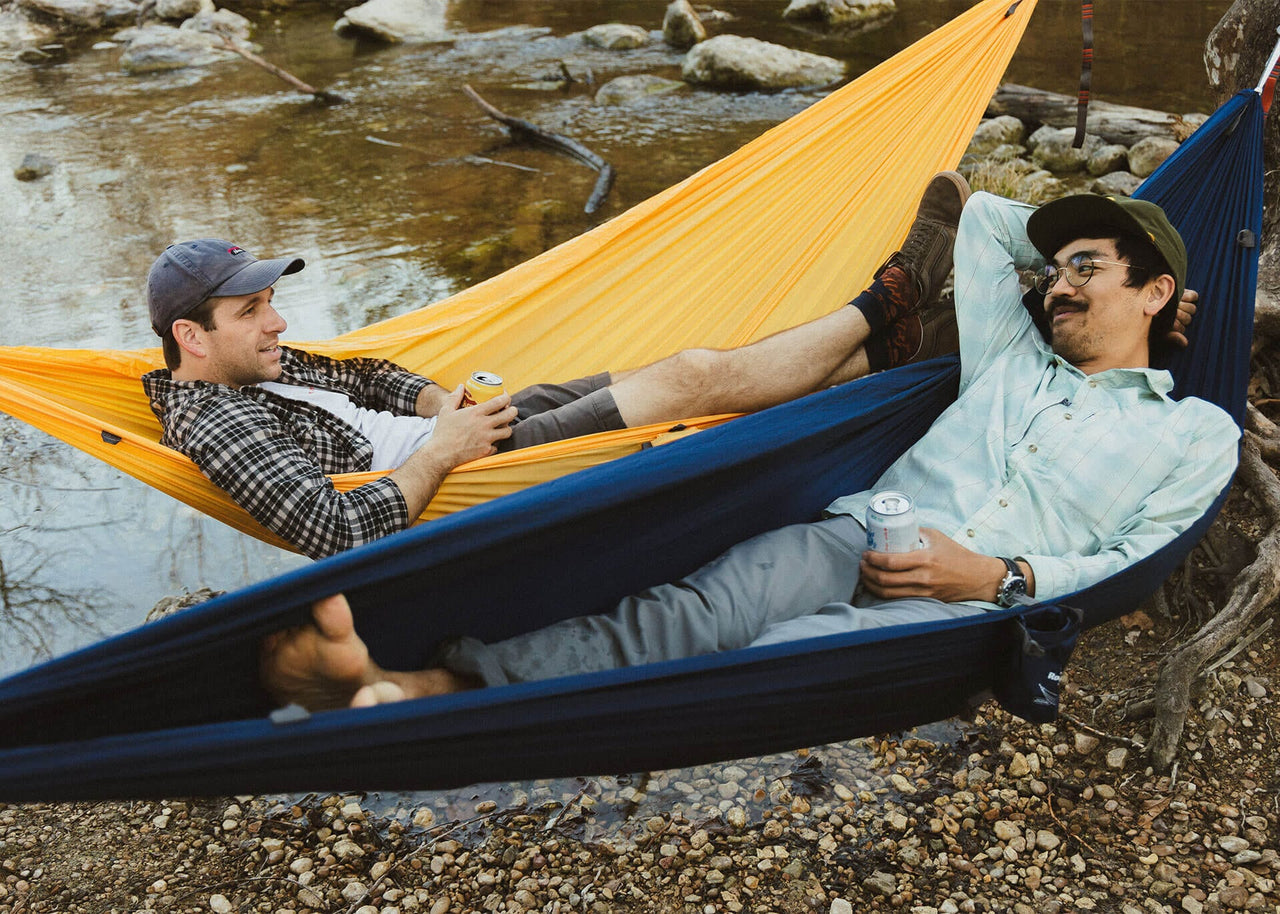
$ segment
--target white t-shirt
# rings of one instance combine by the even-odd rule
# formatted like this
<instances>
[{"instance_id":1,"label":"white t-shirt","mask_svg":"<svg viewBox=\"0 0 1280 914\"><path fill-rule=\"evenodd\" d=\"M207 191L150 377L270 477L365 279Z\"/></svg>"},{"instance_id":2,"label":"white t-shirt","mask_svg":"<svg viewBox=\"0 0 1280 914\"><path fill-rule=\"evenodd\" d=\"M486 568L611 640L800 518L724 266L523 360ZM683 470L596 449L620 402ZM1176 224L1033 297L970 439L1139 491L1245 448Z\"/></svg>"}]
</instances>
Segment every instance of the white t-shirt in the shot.
<instances>
[{"instance_id":1,"label":"white t-shirt","mask_svg":"<svg viewBox=\"0 0 1280 914\"><path fill-rule=\"evenodd\" d=\"M331 413L355 428L372 442L374 452L370 469L376 471L393 470L405 462L411 454L424 445L432 435L436 419L413 416L400 416L387 411L374 410L358 406L344 394L319 388L275 382L262 382L258 386L281 396L308 402Z\"/></svg>"}]
</instances>

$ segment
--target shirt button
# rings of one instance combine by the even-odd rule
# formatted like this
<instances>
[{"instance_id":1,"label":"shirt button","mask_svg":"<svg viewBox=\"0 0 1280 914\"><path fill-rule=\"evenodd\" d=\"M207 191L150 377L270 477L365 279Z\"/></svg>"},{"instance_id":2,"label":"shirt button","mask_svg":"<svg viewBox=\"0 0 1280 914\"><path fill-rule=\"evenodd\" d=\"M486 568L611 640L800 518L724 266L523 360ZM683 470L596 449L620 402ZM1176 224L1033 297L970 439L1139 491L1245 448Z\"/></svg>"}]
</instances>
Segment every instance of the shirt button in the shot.
<instances>
[{"instance_id":1,"label":"shirt button","mask_svg":"<svg viewBox=\"0 0 1280 914\"><path fill-rule=\"evenodd\" d=\"M1071 413L1067 413L1063 416L1066 420L1070 420L1073 418Z\"/></svg>"},{"instance_id":2,"label":"shirt button","mask_svg":"<svg viewBox=\"0 0 1280 914\"><path fill-rule=\"evenodd\" d=\"M1028 449L1032 454L1038 452L1038 448L1036 444L1031 444Z\"/></svg>"},{"instance_id":3,"label":"shirt button","mask_svg":"<svg viewBox=\"0 0 1280 914\"><path fill-rule=\"evenodd\" d=\"M999 498L998 504L1002 507L1007 507L1008 503L1007 499L1003 498Z\"/></svg>"},{"instance_id":4,"label":"shirt button","mask_svg":"<svg viewBox=\"0 0 1280 914\"><path fill-rule=\"evenodd\" d=\"M1093 380L1088 381L1088 386L1091 388L1096 388L1097 386L1097 382Z\"/></svg>"},{"instance_id":5,"label":"shirt button","mask_svg":"<svg viewBox=\"0 0 1280 914\"><path fill-rule=\"evenodd\" d=\"M971 538L976 537L976 532L971 528L966 531L966 535Z\"/></svg>"}]
</instances>

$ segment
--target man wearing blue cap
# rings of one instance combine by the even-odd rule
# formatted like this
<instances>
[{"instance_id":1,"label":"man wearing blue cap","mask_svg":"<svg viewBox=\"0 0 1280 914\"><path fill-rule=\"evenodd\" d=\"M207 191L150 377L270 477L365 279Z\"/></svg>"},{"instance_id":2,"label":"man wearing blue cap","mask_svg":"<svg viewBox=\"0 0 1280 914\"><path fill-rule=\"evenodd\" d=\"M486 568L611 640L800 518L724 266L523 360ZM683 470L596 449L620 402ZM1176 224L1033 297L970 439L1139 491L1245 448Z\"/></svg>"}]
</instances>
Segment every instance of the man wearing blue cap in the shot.
<instances>
[{"instance_id":1,"label":"man wearing blue cap","mask_svg":"<svg viewBox=\"0 0 1280 914\"><path fill-rule=\"evenodd\" d=\"M387 361L372 359L335 360L280 345L285 322L271 304L277 279L304 268L301 258L259 260L235 244L209 238L169 246L148 274L148 301L153 330L162 338L167 368L144 375L143 385L165 432L160 442L189 456L203 473L266 527L311 557L329 555L404 529L420 515L449 471L464 462L510 448L700 415L755 411L878 370L955 350L955 311L936 302L950 269L955 227L969 188L958 174L942 173L929 184L904 247L879 271L873 285L850 304L813 321L735 350L687 350L642 368L556 384L543 384L462 409L462 388L450 391ZM327 474L387 470L388 475L344 494L336 491Z\"/></svg>"},{"instance_id":2,"label":"man wearing blue cap","mask_svg":"<svg viewBox=\"0 0 1280 914\"><path fill-rule=\"evenodd\" d=\"M1173 400L1170 372L1153 366L1183 299L1187 260L1183 242L1160 208L1148 202L1086 194L1063 198L1036 209L986 194L973 194L960 221L955 256L961 375L958 398L869 490L838 497L820 520L783 527L749 539L681 579L623 599L611 611L569 619L489 645L467 637L442 646L429 669L386 672L370 659L341 594L315 604L312 624L274 635L263 645L263 683L274 698L316 708L369 703L580 673L855 630L961 617L1034 599L1049 602L1105 579L1162 548L1199 519L1232 478L1240 429L1222 409L1194 397ZM870 551L862 521L874 490L904 492L916 503L924 546L909 553ZM1027 284L1038 292L1044 333L1022 305Z\"/></svg>"}]
</instances>

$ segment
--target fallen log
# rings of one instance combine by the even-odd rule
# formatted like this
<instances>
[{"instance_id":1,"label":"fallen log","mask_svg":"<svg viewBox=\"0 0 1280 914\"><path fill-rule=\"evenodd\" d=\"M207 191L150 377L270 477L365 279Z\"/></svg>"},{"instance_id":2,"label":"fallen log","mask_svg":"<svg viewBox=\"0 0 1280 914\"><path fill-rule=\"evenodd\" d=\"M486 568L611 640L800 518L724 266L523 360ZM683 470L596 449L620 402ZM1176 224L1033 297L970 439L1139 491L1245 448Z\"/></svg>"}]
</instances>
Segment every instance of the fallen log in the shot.
<instances>
[{"instance_id":1,"label":"fallen log","mask_svg":"<svg viewBox=\"0 0 1280 914\"><path fill-rule=\"evenodd\" d=\"M315 88L288 72L241 46L225 33L219 32L223 43L222 47L239 55L276 76L300 91L311 95L318 101L331 105L342 104L348 101L345 97L331 91Z\"/></svg>"},{"instance_id":2,"label":"fallen log","mask_svg":"<svg viewBox=\"0 0 1280 914\"><path fill-rule=\"evenodd\" d=\"M1095 101L1090 101L1087 123L1087 133L1099 136L1108 142L1130 146L1147 136L1160 136L1182 141L1195 129L1182 116L1148 109ZM1044 124L1059 128L1075 127L1078 103L1075 97L1014 84L1001 84L985 112L991 117L1011 115L1025 122Z\"/></svg>"},{"instance_id":3,"label":"fallen log","mask_svg":"<svg viewBox=\"0 0 1280 914\"><path fill-rule=\"evenodd\" d=\"M507 127L515 139L534 142L570 156L597 171L599 176L584 209L588 215L596 212L611 188L615 175L615 169L599 155L575 140L547 130L527 121L507 115L486 101L470 85L463 85L463 92L490 117Z\"/></svg>"}]
</instances>

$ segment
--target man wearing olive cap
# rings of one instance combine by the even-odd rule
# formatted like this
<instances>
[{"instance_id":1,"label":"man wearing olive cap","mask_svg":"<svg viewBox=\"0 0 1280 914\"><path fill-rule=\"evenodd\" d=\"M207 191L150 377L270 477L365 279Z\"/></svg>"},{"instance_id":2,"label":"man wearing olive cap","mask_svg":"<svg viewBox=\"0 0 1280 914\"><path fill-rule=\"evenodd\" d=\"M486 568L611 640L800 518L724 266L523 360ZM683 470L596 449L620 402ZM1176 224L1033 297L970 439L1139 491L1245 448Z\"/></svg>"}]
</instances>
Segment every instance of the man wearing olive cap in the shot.
<instances>
[{"instance_id":1,"label":"man wearing olive cap","mask_svg":"<svg viewBox=\"0 0 1280 914\"><path fill-rule=\"evenodd\" d=\"M1198 519L1231 479L1237 460L1238 427L1222 409L1198 398L1171 399L1172 376L1151 365L1181 300L1187 257L1181 239L1158 207L1139 201L1088 195L1066 197L1037 209L978 192L964 206L955 249L955 288L961 362L959 397L869 490L838 498L819 521L784 527L747 540L681 580L624 599L610 612L568 620L491 645L467 637L444 645L426 669L386 672L369 658L341 594L314 604L312 624L277 634L264 644L263 682L275 699L320 707L370 703L584 672L859 629L954 618L1033 600L1050 601L1096 583L1162 548ZM907 554L870 551L862 522L873 491L903 491L916 502L924 546ZM1022 302L1028 284L1039 292L1044 333Z\"/></svg>"}]
</instances>

